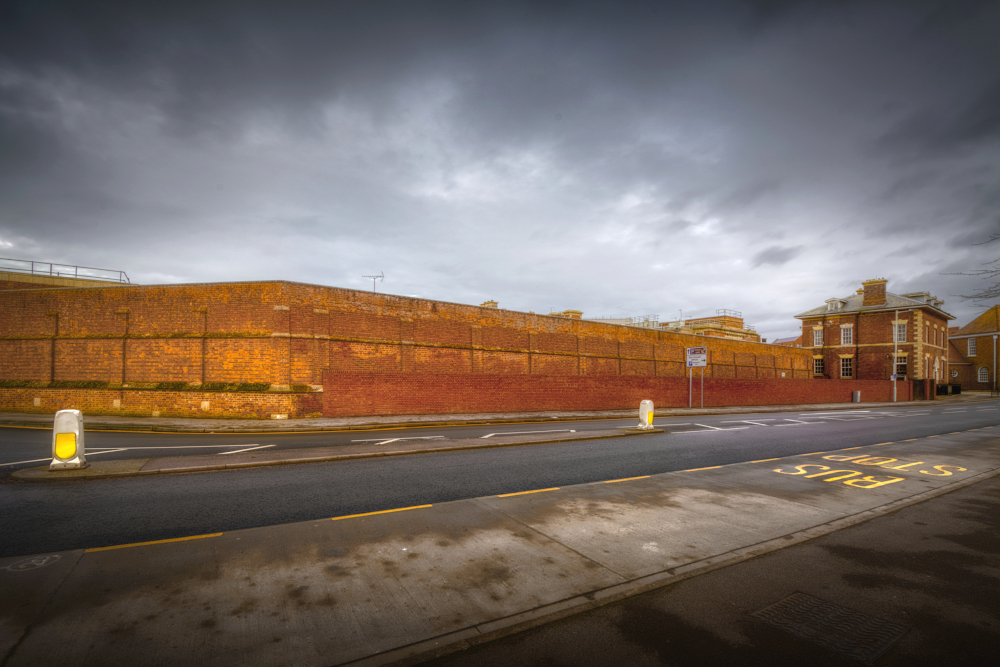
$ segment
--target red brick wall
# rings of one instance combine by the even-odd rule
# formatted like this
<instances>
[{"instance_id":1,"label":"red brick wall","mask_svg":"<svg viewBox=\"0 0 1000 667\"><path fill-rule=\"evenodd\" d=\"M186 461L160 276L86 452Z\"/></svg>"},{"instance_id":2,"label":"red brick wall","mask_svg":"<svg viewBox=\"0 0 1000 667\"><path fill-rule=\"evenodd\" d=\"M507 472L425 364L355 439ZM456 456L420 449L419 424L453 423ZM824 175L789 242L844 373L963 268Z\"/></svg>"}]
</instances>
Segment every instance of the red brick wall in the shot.
<instances>
[{"instance_id":1,"label":"red brick wall","mask_svg":"<svg viewBox=\"0 0 1000 667\"><path fill-rule=\"evenodd\" d=\"M324 383L324 415L334 417L369 415L491 413L520 411L637 409L641 400L650 399L658 407L688 407L688 378L585 377L581 376L458 374L349 374L327 373ZM888 381L755 380L706 378L704 385L704 406L757 405L788 405L818 403L846 403L852 401L852 391L861 391L862 400L868 402L891 401L893 384ZM899 382L897 401L911 400L911 384ZM695 379L693 405L700 405L700 379Z\"/></svg>"},{"instance_id":2,"label":"red brick wall","mask_svg":"<svg viewBox=\"0 0 1000 667\"><path fill-rule=\"evenodd\" d=\"M706 345L710 350L706 377L786 380L810 378L809 352L762 344L697 336L349 290L277 281L273 282L0 291L0 352L0 380L99 380L116 383L159 382L239 382L318 385L332 374L493 375L565 378L629 378L684 378L684 347ZM55 374L51 376L51 349L55 348Z\"/></svg>"},{"instance_id":3,"label":"red brick wall","mask_svg":"<svg viewBox=\"0 0 1000 667\"><path fill-rule=\"evenodd\" d=\"M78 409L89 415L117 415L150 416L154 411L165 417L235 417L268 419L277 414L286 415L290 418L319 415L322 408L320 394L237 392L189 392L122 390L6 388L0 387L0 405L7 411L43 413L53 413L62 409ZM208 409L202 409L202 401L208 401Z\"/></svg>"}]
</instances>

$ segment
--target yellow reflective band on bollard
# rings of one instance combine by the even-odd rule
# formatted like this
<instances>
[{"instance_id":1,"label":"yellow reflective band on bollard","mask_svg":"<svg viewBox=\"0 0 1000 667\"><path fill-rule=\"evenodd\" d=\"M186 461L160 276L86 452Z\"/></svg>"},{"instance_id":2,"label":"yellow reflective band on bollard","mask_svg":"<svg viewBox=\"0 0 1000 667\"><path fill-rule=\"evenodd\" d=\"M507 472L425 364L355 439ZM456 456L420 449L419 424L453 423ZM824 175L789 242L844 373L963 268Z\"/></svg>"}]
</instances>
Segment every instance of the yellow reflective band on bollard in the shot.
<instances>
[{"instance_id":1,"label":"yellow reflective band on bollard","mask_svg":"<svg viewBox=\"0 0 1000 667\"><path fill-rule=\"evenodd\" d=\"M652 425L654 420L654 414L651 410L648 414L648 421L649 425Z\"/></svg>"},{"instance_id":2,"label":"yellow reflective band on bollard","mask_svg":"<svg viewBox=\"0 0 1000 667\"><path fill-rule=\"evenodd\" d=\"M62 459L71 459L76 453L77 450L76 433L56 433L55 454Z\"/></svg>"}]
</instances>

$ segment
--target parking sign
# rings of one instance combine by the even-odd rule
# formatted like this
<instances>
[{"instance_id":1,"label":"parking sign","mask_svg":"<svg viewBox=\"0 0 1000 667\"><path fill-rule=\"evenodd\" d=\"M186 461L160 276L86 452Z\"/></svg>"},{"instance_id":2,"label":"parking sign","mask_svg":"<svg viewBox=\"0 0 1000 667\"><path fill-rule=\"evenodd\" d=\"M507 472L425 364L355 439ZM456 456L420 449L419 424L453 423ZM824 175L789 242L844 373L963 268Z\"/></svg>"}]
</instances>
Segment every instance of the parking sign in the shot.
<instances>
[{"instance_id":1,"label":"parking sign","mask_svg":"<svg viewBox=\"0 0 1000 667\"><path fill-rule=\"evenodd\" d=\"M686 365L688 368L697 367L703 367L707 366L707 360L708 352L706 346L696 347L686 348Z\"/></svg>"}]
</instances>

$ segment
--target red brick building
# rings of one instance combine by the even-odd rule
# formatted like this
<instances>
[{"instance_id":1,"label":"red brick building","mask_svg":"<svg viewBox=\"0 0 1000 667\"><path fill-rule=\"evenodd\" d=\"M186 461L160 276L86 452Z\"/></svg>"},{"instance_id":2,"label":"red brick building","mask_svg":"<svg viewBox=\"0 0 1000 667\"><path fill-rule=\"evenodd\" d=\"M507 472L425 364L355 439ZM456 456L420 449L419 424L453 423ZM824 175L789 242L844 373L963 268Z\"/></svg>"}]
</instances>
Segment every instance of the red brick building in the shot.
<instances>
[{"instance_id":1,"label":"red brick building","mask_svg":"<svg viewBox=\"0 0 1000 667\"><path fill-rule=\"evenodd\" d=\"M960 384L964 389L983 390L996 389L997 356L1000 352L998 345L1000 333L1000 305L995 305L968 324L960 328L949 337L949 381Z\"/></svg>"},{"instance_id":2,"label":"red brick building","mask_svg":"<svg viewBox=\"0 0 1000 667\"><path fill-rule=\"evenodd\" d=\"M775 345L787 347L792 347L797 348L802 347L802 335L797 336L777 339L772 343Z\"/></svg>"},{"instance_id":3,"label":"red brick building","mask_svg":"<svg viewBox=\"0 0 1000 667\"><path fill-rule=\"evenodd\" d=\"M900 380L933 380L939 383L947 383L948 355L948 321L955 318L942 309L943 301L925 292L896 295L886 291L886 279L866 280L855 294L846 297L827 299L826 304L795 316L802 321L802 350L811 350L813 359L813 376L835 379L891 379L894 372Z\"/></svg>"}]
</instances>

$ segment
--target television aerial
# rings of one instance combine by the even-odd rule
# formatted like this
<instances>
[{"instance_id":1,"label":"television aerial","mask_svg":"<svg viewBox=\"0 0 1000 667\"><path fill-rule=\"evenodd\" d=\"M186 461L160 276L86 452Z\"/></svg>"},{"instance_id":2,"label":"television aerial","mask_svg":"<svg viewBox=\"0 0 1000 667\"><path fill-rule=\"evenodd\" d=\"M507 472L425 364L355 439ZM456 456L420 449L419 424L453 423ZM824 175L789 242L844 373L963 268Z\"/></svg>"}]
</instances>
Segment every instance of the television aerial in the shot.
<instances>
[{"instance_id":1,"label":"television aerial","mask_svg":"<svg viewBox=\"0 0 1000 667\"><path fill-rule=\"evenodd\" d=\"M376 280L384 280L384 272L380 272L380 274L376 275L363 275L362 278L369 278L373 280L373 292L377 291L375 287Z\"/></svg>"}]
</instances>

